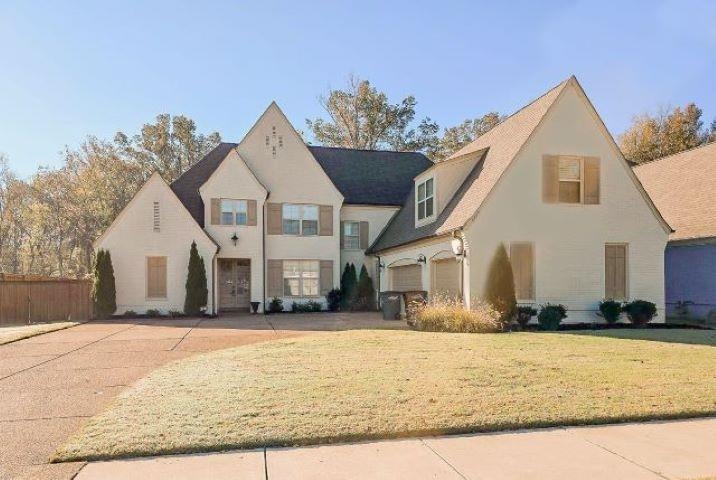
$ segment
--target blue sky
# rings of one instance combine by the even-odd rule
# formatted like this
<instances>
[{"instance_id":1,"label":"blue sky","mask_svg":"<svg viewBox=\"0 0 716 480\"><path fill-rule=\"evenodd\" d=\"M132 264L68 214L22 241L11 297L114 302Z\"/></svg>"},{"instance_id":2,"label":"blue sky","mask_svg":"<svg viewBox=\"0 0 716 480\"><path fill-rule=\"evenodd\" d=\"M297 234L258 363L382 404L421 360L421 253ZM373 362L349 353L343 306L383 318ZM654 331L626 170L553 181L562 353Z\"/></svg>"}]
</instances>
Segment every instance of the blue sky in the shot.
<instances>
[{"instance_id":1,"label":"blue sky","mask_svg":"<svg viewBox=\"0 0 716 480\"><path fill-rule=\"evenodd\" d=\"M350 73L366 78L396 101L409 93L416 96L418 118L429 116L445 127L492 110L510 113L573 73L577 76L613 134L621 133L634 114L693 101L703 108L707 122L716 117L716 1L584 2L363 1L359 2L183 1L62 2L9 0L0 3L0 151L9 157L11 167L26 178L41 165L58 165L64 145L77 146L88 133L110 139L116 131L134 132L159 113L185 114L195 119L201 131L219 131L225 140L238 141L274 98L297 128L305 130L304 119L322 114L317 98L329 88L342 86Z\"/></svg>"}]
</instances>

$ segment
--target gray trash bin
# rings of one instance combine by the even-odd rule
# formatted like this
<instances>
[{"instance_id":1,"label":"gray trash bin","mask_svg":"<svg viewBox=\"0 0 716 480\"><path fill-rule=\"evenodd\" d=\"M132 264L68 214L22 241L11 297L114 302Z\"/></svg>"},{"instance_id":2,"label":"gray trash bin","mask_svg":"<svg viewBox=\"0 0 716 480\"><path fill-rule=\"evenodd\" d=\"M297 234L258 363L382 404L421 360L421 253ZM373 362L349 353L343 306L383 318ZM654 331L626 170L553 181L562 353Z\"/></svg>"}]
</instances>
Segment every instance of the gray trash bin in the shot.
<instances>
[{"instance_id":1,"label":"gray trash bin","mask_svg":"<svg viewBox=\"0 0 716 480\"><path fill-rule=\"evenodd\" d=\"M381 308L384 320L395 320L399 318L401 309L402 293L393 291L387 291L385 292L381 292L380 298L381 302Z\"/></svg>"}]
</instances>

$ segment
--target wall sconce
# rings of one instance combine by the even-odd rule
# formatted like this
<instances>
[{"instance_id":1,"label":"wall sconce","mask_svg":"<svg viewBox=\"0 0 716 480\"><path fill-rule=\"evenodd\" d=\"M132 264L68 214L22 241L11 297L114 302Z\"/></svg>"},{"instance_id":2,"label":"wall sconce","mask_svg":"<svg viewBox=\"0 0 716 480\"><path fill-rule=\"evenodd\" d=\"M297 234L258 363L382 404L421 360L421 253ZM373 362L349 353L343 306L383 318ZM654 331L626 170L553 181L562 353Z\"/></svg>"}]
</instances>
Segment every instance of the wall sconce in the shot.
<instances>
[{"instance_id":1,"label":"wall sconce","mask_svg":"<svg viewBox=\"0 0 716 480\"><path fill-rule=\"evenodd\" d=\"M379 262L378 265L379 269L383 270L384 268L385 270L386 266L384 262Z\"/></svg>"},{"instance_id":2,"label":"wall sconce","mask_svg":"<svg viewBox=\"0 0 716 480\"><path fill-rule=\"evenodd\" d=\"M457 257L460 257L464 255L464 243L461 237L460 237L455 236L451 241L451 246L453 254Z\"/></svg>"},{"instance_id":3,"label":"wall sconce","mask_svg":"<svg viewBox=\"0 0 716 480\"><path fill-rule=\"evenodd\" d=\"M426 259L425 255L421 254L417 257L417 263L420 264L426 264Z\"/></svg>"},{"instance_id":4,"label":"wall sconce","mask_svg":"<svg viewBox=\"0 0 716 480\"><path fill-rule=\"evenodd\" d=\"M236 233L235 231L233 235L230 239L231 240L232 240L234 246L236 246L239 238Z\"/></svg>"}]
</instances>

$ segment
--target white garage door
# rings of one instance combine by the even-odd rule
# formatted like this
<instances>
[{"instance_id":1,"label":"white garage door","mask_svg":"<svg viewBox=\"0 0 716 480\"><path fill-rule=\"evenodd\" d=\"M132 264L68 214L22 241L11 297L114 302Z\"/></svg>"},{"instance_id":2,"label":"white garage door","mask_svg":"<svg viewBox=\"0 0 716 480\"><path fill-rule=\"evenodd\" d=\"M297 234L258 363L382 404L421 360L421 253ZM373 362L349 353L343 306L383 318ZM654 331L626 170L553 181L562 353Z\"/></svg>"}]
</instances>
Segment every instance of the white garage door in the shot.
<instances>
[{"instance_id":1,"label":"white garage door","mask_svg":"<svg viewBox=\"0 0 716 480\"><path fill-rule=\"evenodd\" d=\"M444 259L442 260L437 260L432 263L433 271L433 293L458 297L460 294L460 264L454 259Z\"/></svg>"},{"instance_id":2,"label":"white garage door","mask_svg":"<svg viewBox=\"0 0 716 480\"><path fill-rule=\"evenodd\" d=\"M392 290L401 291L406 291L423 290L422 281L421 265L406 265L404 266L400 266L390 267L390 270L392 282Z\"/></svg>"}]
</instances>

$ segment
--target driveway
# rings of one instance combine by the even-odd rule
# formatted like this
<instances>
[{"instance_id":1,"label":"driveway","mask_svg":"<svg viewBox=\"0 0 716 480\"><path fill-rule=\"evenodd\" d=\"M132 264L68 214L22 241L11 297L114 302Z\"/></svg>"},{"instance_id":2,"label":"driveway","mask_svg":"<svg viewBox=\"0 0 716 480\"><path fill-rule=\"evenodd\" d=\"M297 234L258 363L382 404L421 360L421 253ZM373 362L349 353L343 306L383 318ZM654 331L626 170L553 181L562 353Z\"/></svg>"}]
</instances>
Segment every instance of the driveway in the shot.
<instances>
[{"instance_id":1,"label":"driveway","mask_svg":"<svg viewBox=\"0 0 716 480\"><path fill-rule=\"evenodd\" d=\"M169 319L93 322L0 346L0 478L70 479L82 468L82 463L48 464L47 459L65 439L79 429L89 418L103 410L124 389L154 369L168 362L203 352L321 331L360 328L402 328L402 324L382 321L376 313L349 314L255 315L221 317L217 319Z\"/></svg>"}]
</instances>

